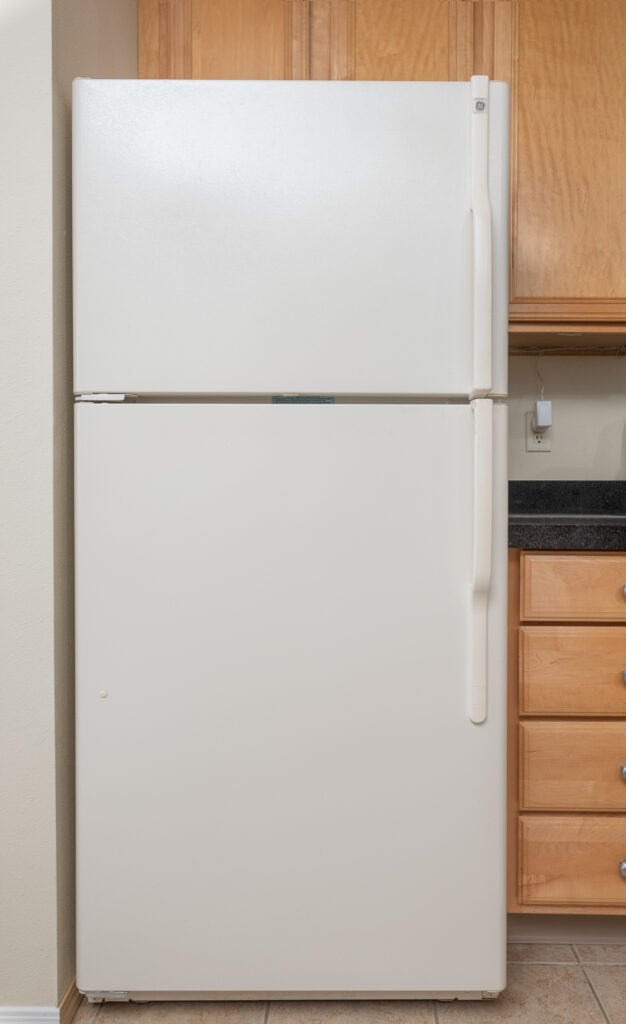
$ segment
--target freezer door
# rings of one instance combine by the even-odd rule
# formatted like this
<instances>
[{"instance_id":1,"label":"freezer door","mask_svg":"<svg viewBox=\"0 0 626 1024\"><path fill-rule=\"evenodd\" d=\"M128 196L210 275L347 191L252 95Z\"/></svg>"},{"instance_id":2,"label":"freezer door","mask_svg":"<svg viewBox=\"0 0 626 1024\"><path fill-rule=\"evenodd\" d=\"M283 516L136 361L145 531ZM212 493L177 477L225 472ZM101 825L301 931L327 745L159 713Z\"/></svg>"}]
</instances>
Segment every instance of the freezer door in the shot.
<instances>
[{"instance_id":1,"label":"freezer door","mask_svg":"<svg viewBox=\"0 0 626 1024\"><path fill-rule=\"evenodd\" d=\"M76 80L74 94L75 392L191 393L369 393L459 395L492 390L491 361L496 392L506 390L506 264L507 86L491 83L477 112L469 83L130 81ZM474 309L493 323L494 352L476 365ZM484 189L473 187L472 173L488 171ZM471 158L488 124L483 156ZM485 263L493 239L493 269Z\"/></svg>"},{"instance_id":2,"label":"freezer door","mask_svg":"<svg viewBox=\"0 0 626 1024\"><path fill-rule=\"evenodd\" d=\"M82 405L77 408L77 581L78 985L84 991L207 993L373 993L377 995L497 991L504 986L505 911L504 901L505 475L498 472L489 632L487 718L478 726L468 716L473 580L474 415L468 407L397 404L200 404ZM503 467L505 431L502 418L495 432L495 463Z\"/></svg>"}]
</instances>

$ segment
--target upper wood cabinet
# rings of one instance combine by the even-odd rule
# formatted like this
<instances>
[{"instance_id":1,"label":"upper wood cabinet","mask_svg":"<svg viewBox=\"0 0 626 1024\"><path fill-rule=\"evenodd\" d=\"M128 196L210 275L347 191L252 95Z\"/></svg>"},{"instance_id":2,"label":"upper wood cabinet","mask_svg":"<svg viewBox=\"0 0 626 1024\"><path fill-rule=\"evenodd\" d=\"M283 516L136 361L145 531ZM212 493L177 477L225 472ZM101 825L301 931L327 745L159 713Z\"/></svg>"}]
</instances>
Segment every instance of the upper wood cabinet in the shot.
<instances>
[{"instance_id":1,"label":"upper wood cabinet","mask_svg":"<svg viewBox=\"0 0 626 1024\"><path fill-rule=\"evenodd\" d=\"M466 79L472 72L473 0L283 0L139 0L139 77L201 78L433 80Z\"/></svg>"},{"instance_id":2,"label":"upper wood cabinet","mask_svg":"<svg viewBox=\"0 0 626 1024\"><path fill-rule=\"evenodd\" d=\"M626 0L139 0L139 77L421 80L463 80L478 72L511 85L511 221L510 318L514 345L616 344L616 335L626 335L626 109L623 98L626 93ZM563 337L563 332L581 333L581 338Z\"/></svg>"},{"instance_id":3,"label":"upper wood cabinet","mask_svg":"<svg viewBox=\"0 0 626 1024\"><path fill-rule=\"evenodd\" d=\"M498 0L494 7L509 7L512 17L506 27L509 62L502 58L497 74L511 84L511 238L510 311L513 328L522 331L527 324L562 324L565 331L584 331L621 330L626 320L626 110L623 97L626 91L626 3L622 0L524 0L514 3ZM505 50L503 39L499 45L501 59Z\"/></svg>"}]
</instances>

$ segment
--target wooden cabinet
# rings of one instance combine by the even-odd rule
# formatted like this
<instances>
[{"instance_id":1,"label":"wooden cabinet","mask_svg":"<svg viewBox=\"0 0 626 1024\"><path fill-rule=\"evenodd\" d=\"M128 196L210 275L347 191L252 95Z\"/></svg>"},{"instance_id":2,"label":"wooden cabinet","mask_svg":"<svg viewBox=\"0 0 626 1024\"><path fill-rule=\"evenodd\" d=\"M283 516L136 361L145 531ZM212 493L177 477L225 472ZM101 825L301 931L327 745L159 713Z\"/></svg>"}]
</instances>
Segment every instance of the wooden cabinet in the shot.
<instances>
[{"instance_id":1,"label":"wooden cabinet","mask_svg":"<svg viewBox=\"0 0 626 1024\"><path fill-rule=\"evenodd\" d=\"M626 722L589 722L527 721L520 723L520 810L525 811L617 811L626 814Z\"/></svg>"},{"instance_id":2,"label":"wooden cabinet","mask_svg":"<svg viewBox=\"0 0 626 1024\"><path fill-rule=\"evenodd\" d=\"M472 72L473 0L339 0L139 0L139 77L277 79L442 80L467 78Z\"/></svg>"},{"instance_id":3,"label":"wooden cabinet","mask_svg":"<svg viewBox=\"0 0 626 1024\"><path fill-rule=\"evenodd\" d=\"M529 626L519 628L519 712L521 716L529 715L540 716L597 717L626 716L626 627L570 626Z\"/></svg>"},{"instance_id":4,"label":"wooden cabinet","mask_svg":"<svg viewBox=\"0 0 626 1024\"><path fill-rule=\"evenodd\" d=\"M509 911L535 913L626 913L626 625L626 596L624 592L626 555L609 553L509 552L509 702L508 706L509 780Z\"/></svg>"},{"instance_id":5,"label":"wooden cabinet","mask_svg":"<svg viewBox=\"0 0 626 1024\"><path fill-rule=\"evenodd\" d=\"M529 816L520 818L520 896L522 903L534 906L540 912L545 913L558 907L558 912L626 913L626 882L619 870L626 846L626 816Z\"/></svg>"},{"instance_id":6,"label":"wooden cabinet","mask_svg":"<svg viewBox=\"0 0 626 1024\"><path fill-rule=\"evenodd\" d=\"M567 554L539 552L522 554L521 598L521 617L527 621L626 621L626 555L602 555L587 553Z\"/></svg>"},{"instance_id":7,"label":"wooden cabinet","mask_svg":"<svg viewBox=\"0 0 626 1024\"><path fill-rule=\"evenodd\" d=\"M511 89L511 228L510 303L511 339L514 346L571 347L590 345L613 346L626 343L626 105L622 102L626 89L626 2L620 0L335 0L139 0L139 77L280 79L465 80L474 72L509 82Z\"/></svg>"},{"instance_id":8,"label":"wooden cabinet","mask_svg":"<svg viewBox=\"0 0 626 1024\"><path fill-rule=\"evenodd\" d=\"M561 324L564 331L597 331L603 325L619 330L626 320L626 177L623 172L626 155L626 109L622 100L626 89L626 4L621 0L521 0L516 4L509 81L512 89L511 180L512 223L510 297L512 323L523 332L525 324Z\"/></svg>"}]
</instances>

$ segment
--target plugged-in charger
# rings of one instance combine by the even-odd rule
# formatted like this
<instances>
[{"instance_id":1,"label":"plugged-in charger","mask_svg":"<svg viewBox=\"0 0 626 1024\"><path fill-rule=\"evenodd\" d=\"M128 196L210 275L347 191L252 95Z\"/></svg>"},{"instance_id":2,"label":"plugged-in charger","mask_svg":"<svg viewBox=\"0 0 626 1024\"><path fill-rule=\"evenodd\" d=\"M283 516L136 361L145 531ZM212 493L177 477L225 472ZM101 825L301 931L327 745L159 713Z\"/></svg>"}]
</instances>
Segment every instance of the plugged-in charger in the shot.
<instances>
[{"instance_id":1,"label":"plugged-in charger","mask_svg":"<svg viewBox=\"0 0 626 1024\"><path fill-rule=\"evenodd\" d=\"M535 402L535 410L532 423L532 428L535 433L542 433L552 426L552 402L549 400L539 400Z\"/></svg>"}]
</instances>

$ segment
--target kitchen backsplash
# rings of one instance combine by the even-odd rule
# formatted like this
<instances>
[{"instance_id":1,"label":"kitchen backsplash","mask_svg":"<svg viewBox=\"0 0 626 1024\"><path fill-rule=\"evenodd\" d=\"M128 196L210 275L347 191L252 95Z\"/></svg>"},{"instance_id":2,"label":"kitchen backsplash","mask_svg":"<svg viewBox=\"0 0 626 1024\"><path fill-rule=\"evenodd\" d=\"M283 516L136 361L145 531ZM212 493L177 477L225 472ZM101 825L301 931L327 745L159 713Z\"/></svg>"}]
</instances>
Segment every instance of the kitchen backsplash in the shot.
<instances>
[{"instance_id":1,"label":"kitchen backsplash","mask_svg":"<svg viewBox=\"0 0 626 1024\"><path fill-rule=\"evenodd\" d=\"M543 355L538 356L513 356L510 360L509 455L509 478L520 480L626 480L626 357L606 356L567 357ZM553 425L550 431L552 450L543 452L525 452L525 415L540 396L540 385L537 369L543 380L545 398L553 402Z\"/></svg>"}]
</instances>

